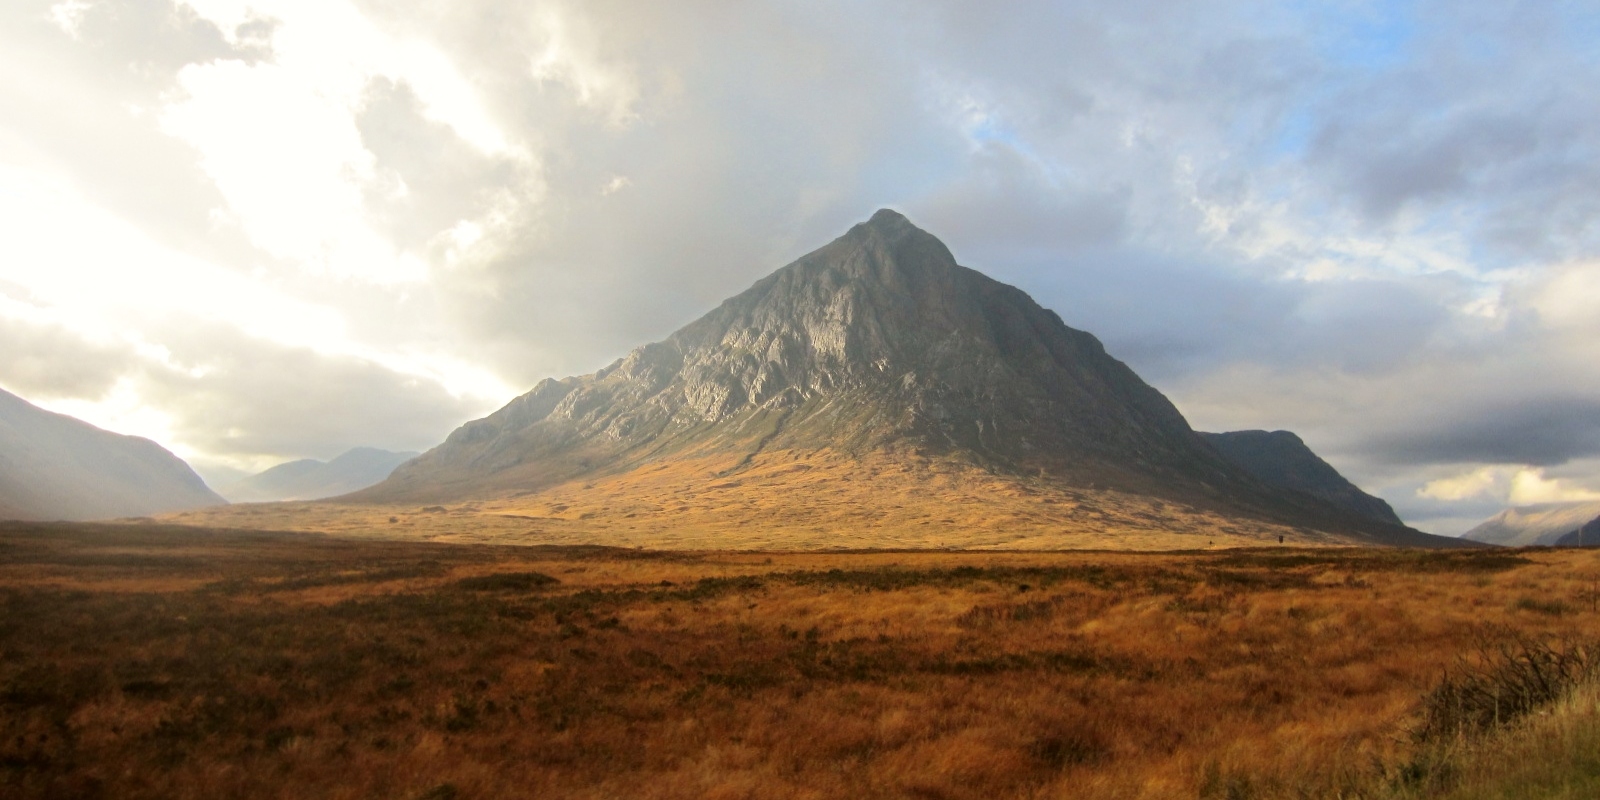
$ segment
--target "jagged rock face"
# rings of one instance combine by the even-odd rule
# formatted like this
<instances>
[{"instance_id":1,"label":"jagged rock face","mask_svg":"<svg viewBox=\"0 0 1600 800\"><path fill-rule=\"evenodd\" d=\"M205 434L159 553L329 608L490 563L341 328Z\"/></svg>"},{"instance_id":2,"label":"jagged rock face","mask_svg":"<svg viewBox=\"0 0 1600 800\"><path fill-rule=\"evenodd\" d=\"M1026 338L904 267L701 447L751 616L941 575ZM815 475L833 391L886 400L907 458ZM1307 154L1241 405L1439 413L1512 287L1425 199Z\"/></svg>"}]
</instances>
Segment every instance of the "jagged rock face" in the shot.
<instances>
[{"instance_id":1,"label":"jagged rock face","mask_svg":"<svg viewBox=\"0 0 1600 800\"><path fill-rule=\"evenodd\" d=\"M1104 350L1094 336L1072 329L1021 291L958 265L943 243L887 209L828 245L769 276L663 341L642 347L592 376L544 381L491 416L459 428L443 445L400 469L367 497L403 497L430 486L530 488L595 469L625 465L675 452L712 450L909 448L928 453L957 453L1002 469L1065 471L1111 482L1159 477L1162 482L1228 482L1239 473L1199 440L1172 404Z\"/></svg>"},{"instance_id":2,"label":"jagged rock face","mask_svg":"<svg viewBox=\"0 0 1600 800\"><path fill-rule=\"evenodd\" d=\"M1293 432L1251 430L1222 433L1201 433L1200 436L1230 461L1268 485L1303 492L1365 517L1398 526L1404 524L1386 501L1364 492L1346 479L1333 467L1318 456Z\"/></svg>"}]
</instances>

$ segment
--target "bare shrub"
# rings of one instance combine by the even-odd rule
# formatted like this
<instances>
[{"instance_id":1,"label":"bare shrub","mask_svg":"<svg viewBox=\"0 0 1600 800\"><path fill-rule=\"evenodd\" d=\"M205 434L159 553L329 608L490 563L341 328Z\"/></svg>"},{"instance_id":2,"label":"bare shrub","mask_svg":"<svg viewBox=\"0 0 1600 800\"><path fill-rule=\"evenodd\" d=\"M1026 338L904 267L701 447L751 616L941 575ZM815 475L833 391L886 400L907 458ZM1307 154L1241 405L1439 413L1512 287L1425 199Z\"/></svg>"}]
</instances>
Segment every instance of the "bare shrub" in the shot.
<instances>
[{"instance_id":1,"label":"bare shrub","mask_svg":"<svg viewBox=\"0 0 1600 800\"><path fill-rule=\"evenodd\" d=\"M1563 697L1579 683L1600 674L1600 648L1595 644L1517 636L1499 643L1481 643L1474 659L1461 661L1423 701L1423 720L1415 735L1420 741L1428 742L1481 732L1511 722Z\"/></svg>"}]
</instances>

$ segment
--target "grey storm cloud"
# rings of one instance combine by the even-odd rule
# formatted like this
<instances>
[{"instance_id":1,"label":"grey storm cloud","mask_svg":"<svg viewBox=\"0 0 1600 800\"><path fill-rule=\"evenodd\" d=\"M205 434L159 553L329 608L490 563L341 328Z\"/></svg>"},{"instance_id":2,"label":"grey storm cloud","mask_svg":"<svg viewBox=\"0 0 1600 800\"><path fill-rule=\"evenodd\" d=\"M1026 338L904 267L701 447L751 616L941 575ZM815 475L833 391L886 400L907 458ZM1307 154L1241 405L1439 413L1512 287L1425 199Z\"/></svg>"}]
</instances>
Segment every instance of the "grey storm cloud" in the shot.
<instances>
[{"instance_id":1,"label":"grey storm cloud","mask_svg":"<svg viewBox=\"0 0 1600 800\"><path fill-rule=\"evenodd\" d=\"M1095 332L1115 354L1137 366L1143 376L1159 382L1242 362L1287 367L1317 364L1353 373L1386 373L1409 365L1438 333L1453 323L1446 301L1457 292L1446 280L1363 279L1311 282L1241 272L1215 262L1189 261L1124 248L1112 251L1085 250L1048 262L1012 260L997 274L1028 289L1072 326Z\"/></svg>"},{"instance_id":2,"label":"grey storm cloud","mask_svg":"<svg viewBox=\"0 0 1600 800\"><path fill-rule=\"evenodd\" d=\"M1600 456L1600 401L1591 397L1553 396L1520 399L1513 405L1464 413L1459 410L1416 430L1391 434L1369 443L1367 450L1375 457L1401 464L1479 463L1557 466L1572 460Z\"/></svg>"}]
</instances>

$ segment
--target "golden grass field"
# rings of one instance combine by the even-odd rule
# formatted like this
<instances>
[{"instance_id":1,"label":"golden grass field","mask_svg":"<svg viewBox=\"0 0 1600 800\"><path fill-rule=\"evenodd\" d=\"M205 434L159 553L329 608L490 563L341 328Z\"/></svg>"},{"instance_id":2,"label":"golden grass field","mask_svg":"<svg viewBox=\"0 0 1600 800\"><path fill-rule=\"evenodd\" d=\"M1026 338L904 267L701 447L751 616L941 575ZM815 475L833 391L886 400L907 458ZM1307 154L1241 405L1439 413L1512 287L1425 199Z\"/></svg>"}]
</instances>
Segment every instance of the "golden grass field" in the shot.
<instances>
[{"instance_id":1,"label":"golden grass field","mask_svg":"<svg viewBox=\"0 0 1600 800\"><path fill-rule=\"evenodd\" d=\"M1457 658L1512 635L1596 638L1600 552L1264 548L1152 554L1117 552L752 552L462 545L168 526L0 524L0 796L35 798L971 798L1349 797L1413 762L1421 703Z\"/></svg>"},{"instance_id":2,"label":"golden grass field","mask_svg":"<svg viewBox=\"0 0 1600 800\"><path fill-rule=\"evenodd\" d=\"M224 506L169 515L166 519L188 525L329 532L347 536L424 539L432 541L529 544L591 544L658 549L747 549L898 548L1147 550L1255 546L1279 541L1304 545L1340 544L1342 539L1318 531L1240 517L1109 488L1070 488L1049 480L992 473L962 462L879 453L866 456L780 450L760 453L746 462L737 454L663 460L621 473L584 478L530 493L439 504L371 505L343 502L277 503Z\"/></svg>"}]
</instances>

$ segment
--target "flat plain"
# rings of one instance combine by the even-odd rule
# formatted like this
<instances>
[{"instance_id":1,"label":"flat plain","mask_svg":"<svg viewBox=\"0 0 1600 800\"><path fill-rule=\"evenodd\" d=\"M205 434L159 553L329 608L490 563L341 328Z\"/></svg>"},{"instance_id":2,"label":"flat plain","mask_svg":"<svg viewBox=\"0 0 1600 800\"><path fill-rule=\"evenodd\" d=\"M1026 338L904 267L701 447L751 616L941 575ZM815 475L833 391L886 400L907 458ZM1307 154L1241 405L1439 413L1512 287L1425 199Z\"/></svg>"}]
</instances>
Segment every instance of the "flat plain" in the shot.
<instances>
[{"instance_id":1,"label":"flat plain","mask_svg":"<svg viewBox=\"0 0 1600 800\"><path fill-rule=\"evenodd\" d=\"M1496 642L1594 638L1600 553L1574 551L1245 548L1172 553L863 551L749 552L434 543L157 525L0 524L0 794L9 797L648 798L1349 797L1414 765L1426 700L1448 673Z\"/></svg>"}]
</instances>

